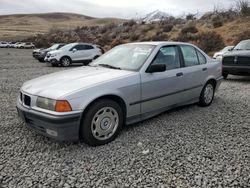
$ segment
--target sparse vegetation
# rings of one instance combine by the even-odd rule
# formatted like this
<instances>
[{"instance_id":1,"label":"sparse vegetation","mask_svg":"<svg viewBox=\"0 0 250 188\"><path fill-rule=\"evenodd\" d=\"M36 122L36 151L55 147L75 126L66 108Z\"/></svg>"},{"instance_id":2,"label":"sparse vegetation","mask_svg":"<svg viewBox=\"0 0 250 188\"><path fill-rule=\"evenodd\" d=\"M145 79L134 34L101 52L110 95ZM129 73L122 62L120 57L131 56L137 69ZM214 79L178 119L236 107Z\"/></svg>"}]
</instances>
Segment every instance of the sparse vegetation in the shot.
<instances>
[{"instance_id":1,"label":"sparse vegetation","mask_svg":"<svg viewBox=\"0 0 250 188\"><path fill-rule=\"evenodd\" d=\"M236 4L236 5L238 11L241 16L250 16L250 8L249 1L247 0L238 0Z\"/></svg>"},{"instance_id":2,"label":"sparse vegetation","mask_svg":"<svg viewBox=\"0 0 250 188\"><path fill-rule=\"evenodd\" d=\"M185 26L185 27L181 29L181 33L183 34L192 33L197 33L198 32L198 28L197 30L196 26L192 25L188 25L190 26Z\"/></svg>"},{"instance_id":3,"label":"sparse vegetation","mask_svg":"<svg viewBox=\"0 0 250 188\"><path fill-rule=\"evenodd\" d=\"M233 45L241 40L250 38L250 33L248 29L250 26L250 20L248 16L249 8L245 0L239 0L237 3L237 7L231 8L227 10L216 7L213 12L205 13L199 20L194 14L189 14L184 18L176 18L172 16L169 17L156 23L139 23L134 20L120 22L120 21L98 25L83 25L75 27L75 29L68 29L64 28L54 29L44 34L38 34L35 36L29 38L28 40L34 42L37 47L49 46L51 43L58 42L69 42L80 41L100 44L107 50L122 43L137 41L164 41L171 40L189 42L199 45L205 52L211 52L222 49L226 45Z\"/></svg>"},{"instance_id":4,"label":"sparse vegetation","mask_svg":"<svg viewBox=\"0 0 250 188\"><path fill-rule=\"evenodd\" d=\"M197 44L200 48L206 52L211 52L216 51L222 49L225 45L223 41L223 39L220 34L217 33L213 31L209 31L207 32L203 32L198 35L198 39Z\"/></svg>"},{"instance_id":5,"label":"sparse vegetation","mask_svg":"<svg viewBox=\"0 0 250 188\"><path fill-rule=\"evenodd\" d=\"M245 30L247 31L244 31L238 35L234 42L234 44L236 44L243 40L250 39L250 31L249 30Z\"/></svg>"}]
</instances>

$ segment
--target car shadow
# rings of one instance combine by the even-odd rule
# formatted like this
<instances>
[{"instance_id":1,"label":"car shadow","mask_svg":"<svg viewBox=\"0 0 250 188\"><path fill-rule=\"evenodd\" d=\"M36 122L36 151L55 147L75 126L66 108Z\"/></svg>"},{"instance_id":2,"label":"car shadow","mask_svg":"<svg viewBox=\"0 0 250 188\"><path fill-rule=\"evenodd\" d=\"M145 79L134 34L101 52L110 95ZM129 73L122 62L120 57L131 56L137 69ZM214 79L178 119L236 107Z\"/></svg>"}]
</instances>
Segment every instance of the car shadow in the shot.
<instances>
[{"instance_id":1,"label":"car shadow","mask_svg":"<svg viewBox=\"0 0 250 188\"><path fill-rule=\"evenodd\" d=\"M242 82L240 83L245 82L250 82L250 76L229 76L226 80L226 81L235 82Z\"/></svg>"}]
</instances>

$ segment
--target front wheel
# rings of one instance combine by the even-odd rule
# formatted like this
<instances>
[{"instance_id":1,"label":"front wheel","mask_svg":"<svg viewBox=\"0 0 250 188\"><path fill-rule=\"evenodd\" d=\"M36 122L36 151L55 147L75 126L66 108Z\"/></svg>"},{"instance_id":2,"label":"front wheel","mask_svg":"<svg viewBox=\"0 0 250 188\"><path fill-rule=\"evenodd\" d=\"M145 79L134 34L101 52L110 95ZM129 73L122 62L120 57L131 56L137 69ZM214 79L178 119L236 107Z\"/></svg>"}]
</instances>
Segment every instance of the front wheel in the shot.
<instances>
[{"instance_id":1,"label":"front wheel","mask_svg":"<svg viewBox=\"0 0 250 188\"><path fill-rule=\"evenodd\" d=\"M200 93L200 98L199 105L203 107L208 106L211 104L214 98L215 88L214 84L212 82L208 82L204 87L202 90L201 95Z\"/></svg>"},{"instance_id":2,"label":"front wheel","mask_svg":"<svg viewBox=\"0 0 250 188\"><path fill-rule=\"evenodd\" d=\"M91 105L84 116L81 127L81 137L83 141L87 144L91 146L95 146L102 145L106 144L114 140L118 135L122 127L123 123L123 114L122 109L118 103L112 100L107 99L103 99L96 102Z\"/></svg>"},{"instance_id":3,"label":"front wheel","mask_svg":"<svg viewBox=\"0 0 250 188\"><path fill-rule=\"evenodd\" d=\"M67 57L63 57L60 62L62 63L60 64L64 67L66 67L70 66L71 62L71 60Z\"/></svg>"}]
</instances>

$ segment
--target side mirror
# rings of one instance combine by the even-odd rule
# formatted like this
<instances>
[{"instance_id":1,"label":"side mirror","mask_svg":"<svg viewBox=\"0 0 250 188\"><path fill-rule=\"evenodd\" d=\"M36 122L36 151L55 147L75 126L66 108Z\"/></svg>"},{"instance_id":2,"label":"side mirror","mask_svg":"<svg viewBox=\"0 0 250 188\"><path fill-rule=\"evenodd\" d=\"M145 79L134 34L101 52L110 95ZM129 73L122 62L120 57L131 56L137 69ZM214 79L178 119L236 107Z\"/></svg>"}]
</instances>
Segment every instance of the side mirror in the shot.
<instances>
[{"instance_id":1,"label":"side mirror","mask_svg":"<svg viewBox=\"0 0 250 188\"><path fill-rule=\"evenodd\" d=\"M164 64L153 64L151 65L150 65L146 71L148 73L163 72L167 71L166 70L166 65Z\"/></svg>"},{"instance_id":2,"label":"side mirror","mask_svg":"<svg viewBox=\"0 0 250 188\"><path fill-rule=\"evenodd\" d=\"M78 50L76 48L73 48L72 52L74 53Z\"/></svg>"},{"instance_id":3,"label":"side mirror","mask_svg":"<svg viewBox=\"0 0 250 188\"><path fill-rule=\"evenodd\" d=\"M229 51L233 51L234 47L233 47L228 50Z\"/></svg>"}]
</instances>

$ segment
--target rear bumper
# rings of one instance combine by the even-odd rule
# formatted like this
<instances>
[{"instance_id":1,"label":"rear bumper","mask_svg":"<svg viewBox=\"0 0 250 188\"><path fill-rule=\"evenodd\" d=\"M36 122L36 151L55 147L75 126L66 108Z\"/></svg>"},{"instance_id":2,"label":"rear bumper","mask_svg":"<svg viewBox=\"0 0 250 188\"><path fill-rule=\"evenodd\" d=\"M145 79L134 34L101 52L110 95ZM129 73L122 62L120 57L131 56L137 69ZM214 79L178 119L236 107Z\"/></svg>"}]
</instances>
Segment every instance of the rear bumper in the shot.
<instances>
[{"instance_id":1,"label":"rear bumper","mask_svg":"<svg viewBox=\"0 0 250 188\"><path fill-rule=\"evenodd\" d=\"M79 113L68 115L57 116L40 112L30 109L27 108L18 103L17 104L17 108L18 114L22 120L26 123L27 127L31 128L31 129L40 134L54 139L60 141L74 141L79 140L79 132L81 117L81 113Z\"/></svg>"},{"instance_id":2,"label":"rear bumper","mask_svg":"<svg viewBox=\"0 0 250 188\"><path fill-rule=\"evenodd\" d=\"M231 66L223 65L223 73L225 74L240 75L250 75L250 66Z\"/></svg>"}]
</instances>

